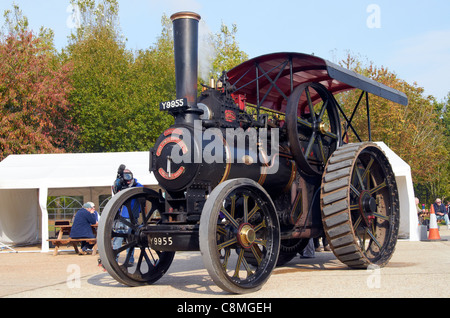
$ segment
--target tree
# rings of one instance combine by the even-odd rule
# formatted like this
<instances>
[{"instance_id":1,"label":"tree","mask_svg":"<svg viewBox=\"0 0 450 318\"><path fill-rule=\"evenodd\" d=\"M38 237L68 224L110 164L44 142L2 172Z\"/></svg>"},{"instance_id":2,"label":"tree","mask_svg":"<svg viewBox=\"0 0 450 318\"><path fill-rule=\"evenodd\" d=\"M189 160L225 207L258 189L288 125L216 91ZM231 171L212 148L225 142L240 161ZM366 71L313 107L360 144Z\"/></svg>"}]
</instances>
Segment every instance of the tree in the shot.
<instances>
[{"instance_id":1,"label":"tree","mask_svg":"<svg viewBox=\"0 0 450 318\"><path fill-rule=\"evenodd\" d=\"M0 43L0 160L10 154L25 154L52 152L62 152L66 149L72 149L75 139L76 127L71 123L70 106L67 97L72 89L68 76L71 70L71 64L61 64L53 56L54 49L48 45L51 41L51 37L45 36L51 33L41 32L41 36L37 36L28 30L28 21L22 14L18 7L14 5L14 12L9 10L5 12L6 25L2 29L9 33L2 33Z\"/></svg>"},{"instance_id":2,"label":"tree","mask_svg":"<svg viewBox=\"0 0 450 318\"><path fill-rule=\"evenodd\" d=\"M134 53L126 49L124 39L119 35L120 29L117 16L118 8L116 1L104 1L96 7L92 1L78 1L82 17L82 26L72 38L66 52L66 58L74 64L72 75L75 89L71 95L71 100L75 106L76 122L80 126L79 151L84 152L139 151L147 151L152 145L163 129L167 128L173 120L168 114L159 111L159 102L174 98L175 92L174 65L172 47L165 29L154 47Z\"/></svg>"},{"instance_id":3,"label":"tree","mask_svg":"<svg viewBox=\"0 0 450 318\"><path fill-rule=\"evenodd\" d=\"M221 76L222 72L230 70L234 67L249 59L248 54L240 50L236 37L238 29L236 24L232 24L230 29L226 24L222 23L220 31L213 35L211 35L210 40L214 49L214 57L212 63L212 69L210 75L216 78Z\"/></svg>"},{"instance_id":4,"label":"tree","mask_svg":"<svg viewBox=\"0 0 450 318\"><path fill-rule=\"evenodd\" d=\"M383 67L377 67L370 63L366 66L357 58L349 54L346 60L340 61L342 65L376 81L405 93L408 98L408 105L404 106L373 95L370 98L370 112L372 132L372 139L376 141L383 141L411 166L413 181L417 187L422 184L433 196L444 191L443 185L448 179L449 152L446 148L446 142L444 126L441 122L441 113L433 96L424 96L424 90L415 83L410 84L398 78L396 74ZM361 134L364 140L368 139L365 107L361 106L352 123ZM340 102L348 113L356 105L360 92L352 91L340 95Z\"/></svg>"},{"instance_id":5,"label":"tree","mask_svg":"<svg viewBox=\"0 0 450 318\"><path fill-rule=\"evenodd\" d=\"M93 0L80 0L74 3L80 7L81 17L81 26L72 37L65 53L67 60L72 62L74 66L72 78L75 89L71 95L71 100L75 107L74 117L80 128L79 151L84 152L131 151L144 151L149 149L163 130L173 123L173 117L159 110L159 102L174 99L176 95L175 82L175 71L173 49L172 22L164 15L162 19L162 30L154 45L148 48L133 52L126 49L124 39L120 35L117 15L118 9L117 1L105 0L96 6ZM235 39L236 27L230 32L227 27L222 26L222 35L218 34L215 41L211 42L218 53L216 61L217 68L228 67L240 62L246 55L238 49ZM226 61L227 55L231 61Z\"/></svg>"}]
</instances>

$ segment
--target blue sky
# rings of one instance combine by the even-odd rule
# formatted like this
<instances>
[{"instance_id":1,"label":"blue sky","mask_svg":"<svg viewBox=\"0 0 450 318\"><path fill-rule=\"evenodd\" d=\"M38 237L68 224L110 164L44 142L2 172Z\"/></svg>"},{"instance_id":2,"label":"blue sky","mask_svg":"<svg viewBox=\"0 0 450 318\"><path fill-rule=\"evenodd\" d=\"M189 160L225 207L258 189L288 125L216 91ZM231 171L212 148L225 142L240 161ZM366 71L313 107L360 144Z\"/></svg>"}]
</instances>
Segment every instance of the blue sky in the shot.
<instances>
[{"instance_id":1,"label":"blue sky","mask_svg":"<svg viewBox=\"0 0 450 318\"><path fill-rule=\"evenodd\" d=\"M121 28L130 49L145 49L154 43L161 30L161 18L164 13L169 16L175 12L183 10L195 11L203 17L201 27L215 33L219 31L222 22L230 26L235 22L238 28L237 39L241 49L251 57L274 52L288 51L314 54L320 57L336 62L345 57L348 52L374 62L378 66L385 66L410 83L416 82L420 87L424 87L426 94L431 94L441 101L450 91L450 0L388 0L324 0L318 1L270 0L229 0L225 1L207 0L119 0L120 11L119 15ZM71 33L69 0L0 0L0 12L11 8L13 2L17 3L28 18L32 29L37 31L41 25L50 28L55 32L55 44L59 49L67 45L67 36ZM5 22L0 16L0 26Z\"/></svg>"}]
</instances>

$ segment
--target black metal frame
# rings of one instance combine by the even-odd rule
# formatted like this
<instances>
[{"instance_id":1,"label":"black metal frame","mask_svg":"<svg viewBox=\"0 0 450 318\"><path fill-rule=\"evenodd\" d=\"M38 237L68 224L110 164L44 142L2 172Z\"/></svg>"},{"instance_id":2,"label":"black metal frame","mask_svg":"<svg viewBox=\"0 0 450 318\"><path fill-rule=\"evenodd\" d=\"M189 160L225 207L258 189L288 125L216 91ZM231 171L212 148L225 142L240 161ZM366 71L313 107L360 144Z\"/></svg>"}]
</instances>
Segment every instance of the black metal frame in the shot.
<instances>
[{"instance_id":1,"label":"black metal frame","mask_svg":"<svg viewBox=\"0 0 450 318\"><path fill-rule=\"evenodd\" d=\"M257 105L256 105L258 117L262 107L261 105L265 100L274 87L287 102L289 98L276 83L281 76L285 71L285 67L289 62L290 82L290 93L292 93L294 89L294 85L293 76L294 74L292 61L292 57L290 57L285 61L284 61L265 72L260 66L259 63L255 62L255 71L256 69L255 79L241 86L234 89L233 93L237 93L245 87L255 82L256 82ZM353 126L352 123L353 118L359 106L364 95L365 95L367 116L368 132L368 141L372 141L370 110L369 96L369 92L361 89L361 94L353 110L349 120L344 111L337 101L335 100L339 110L345 120L344 131L345 131L342 137L342 141L348 134L348 128L350 128L354 133L359 142L363 141L360 136ZM270 82L270 86L261 100L260 98L260 92L259 81L261 78L265 78ZM269 73L270 73L278 68L281 70L276 75L274 79L270 78ZM235 82L234 86L238 83L250 72L251 68L250 68ZM263 108L266 111L271 111L271 109ZM337 71L336 65L334 68Z\"/></svg>"}]
</instances>

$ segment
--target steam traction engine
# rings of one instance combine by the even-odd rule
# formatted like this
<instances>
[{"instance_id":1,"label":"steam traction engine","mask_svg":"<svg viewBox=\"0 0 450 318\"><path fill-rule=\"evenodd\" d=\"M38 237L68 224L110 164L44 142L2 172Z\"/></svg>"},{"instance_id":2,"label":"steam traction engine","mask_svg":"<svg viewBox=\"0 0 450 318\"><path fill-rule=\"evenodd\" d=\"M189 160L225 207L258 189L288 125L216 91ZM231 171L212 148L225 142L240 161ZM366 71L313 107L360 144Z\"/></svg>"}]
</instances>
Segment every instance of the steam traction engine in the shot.
<instances>
[{"instance_id":1,"label":"steam traction engine","mask_svg":"<svg viewBox=\"0 0 450 318\"><path fill-rule=\"evenodd\" d=\"M215 83L209 83L197 97L197 35L200 16L190 12L181 12L173 15L177 100L161 103L160 108L174 116L175 124L161 134L150 153L150 170L159 182L160 192L145 188L131 188L120 192L111 199L103 213L98 230L98 246L103 265L116 280L127 285L136 286L154 283L169 269L176 251L200 251L207 271L218 286L231 293L245 293L260 289L270 276L273 269L287 262L304 249L309 239L325 233L336 257L350 267L364 268L372 264L380 266L387 264L395 248L399 224L399 202L395 177L389 162L382 150L370 140L369 93L406 105L408 100L404 94L317 57L298 53L277 53L258 57L243 63L226 73ZM369 142L363 142L352 125L353 114L364 100L367 109ZM334 94L354 89L363 91L352 115L348 117L335 99ZM350 131L357 143L346 143Z\"/></svg>"}]
</instances>

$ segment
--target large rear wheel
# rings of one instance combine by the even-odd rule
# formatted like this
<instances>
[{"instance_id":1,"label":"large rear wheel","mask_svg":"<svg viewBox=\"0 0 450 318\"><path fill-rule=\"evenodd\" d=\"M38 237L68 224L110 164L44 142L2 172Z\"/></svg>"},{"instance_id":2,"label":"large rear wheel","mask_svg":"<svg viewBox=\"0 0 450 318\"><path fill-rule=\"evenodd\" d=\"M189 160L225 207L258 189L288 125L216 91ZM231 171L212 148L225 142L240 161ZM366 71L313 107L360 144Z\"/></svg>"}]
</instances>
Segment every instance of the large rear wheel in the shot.
<instances>
[{"instance_id":1,"label":"large rear wheel","mask_svg":"<svg viewBox=\"0 0 450 318\"><path fill-rule=\"evenodd\" d=\"M324 229L333 252L340 261L351 267L360 268L366 268L370 265L376 265L381 267L387 264L393 254L398 236L399 222L399 203L398 192L394 174L390 164L384 153L376 144L369 142L345 145L334 152L329 160L322 180L321 199L321 206Z\"/></svg>"}]
</instances>

